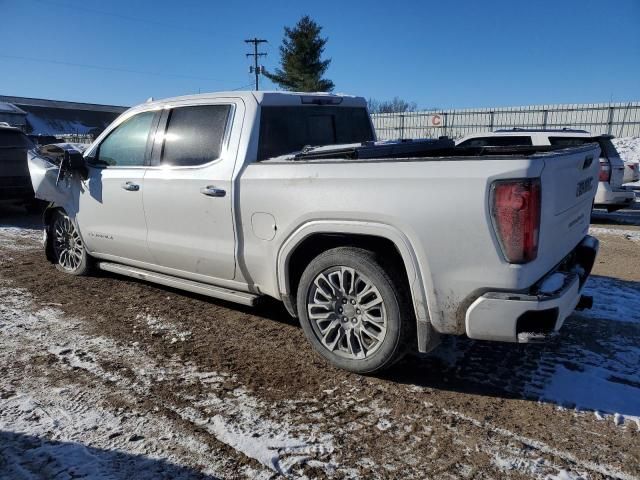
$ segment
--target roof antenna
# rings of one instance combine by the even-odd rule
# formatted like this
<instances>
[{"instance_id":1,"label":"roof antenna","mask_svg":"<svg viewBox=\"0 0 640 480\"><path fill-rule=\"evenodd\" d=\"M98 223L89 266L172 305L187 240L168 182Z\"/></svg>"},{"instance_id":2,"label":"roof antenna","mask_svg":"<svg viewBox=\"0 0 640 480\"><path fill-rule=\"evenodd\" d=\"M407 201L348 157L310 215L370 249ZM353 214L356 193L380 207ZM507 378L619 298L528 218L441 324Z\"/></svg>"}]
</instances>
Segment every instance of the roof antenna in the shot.
<instances>
[{"instance_id":1,"label":"roof antenna","mask_svg":"<svg viewBox=\"0 0 640 480\"><path fill-rule=\"evenodd\" d=\"M149 103L154 101L153 97L149 97L146 101L145 103Z\"/></svg>"}]
</instances>

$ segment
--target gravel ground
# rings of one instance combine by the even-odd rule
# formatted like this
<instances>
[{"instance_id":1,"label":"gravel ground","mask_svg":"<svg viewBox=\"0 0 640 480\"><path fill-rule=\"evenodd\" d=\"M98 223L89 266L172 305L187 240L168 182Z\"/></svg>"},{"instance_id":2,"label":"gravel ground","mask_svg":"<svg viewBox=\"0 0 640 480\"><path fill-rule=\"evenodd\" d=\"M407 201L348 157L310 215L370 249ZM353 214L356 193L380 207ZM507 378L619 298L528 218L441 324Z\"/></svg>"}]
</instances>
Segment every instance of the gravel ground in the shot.
<instances>
[{"instance_id":1,"label":"gravel ground","mask_svg":"<svg viewBox=\"0 0 640 480\"><path fill-rule=\"evenodd\" d=\"M60 274L43 258L37 221L6 211L0 222L0 479L127 478L430 478L640 478L640 244L637 225L600 213L592 231L601 239L601 252L588 287L596 302L593 311L572 315L558 340L544 345L510 345L449 338L431 355L409 358L380 378L362 377L331 368L312 352L299 327L275 302L251 309L102 273L83 279ZM636 219L635 209L627 217Z\"/></svg>"}]
</instances>

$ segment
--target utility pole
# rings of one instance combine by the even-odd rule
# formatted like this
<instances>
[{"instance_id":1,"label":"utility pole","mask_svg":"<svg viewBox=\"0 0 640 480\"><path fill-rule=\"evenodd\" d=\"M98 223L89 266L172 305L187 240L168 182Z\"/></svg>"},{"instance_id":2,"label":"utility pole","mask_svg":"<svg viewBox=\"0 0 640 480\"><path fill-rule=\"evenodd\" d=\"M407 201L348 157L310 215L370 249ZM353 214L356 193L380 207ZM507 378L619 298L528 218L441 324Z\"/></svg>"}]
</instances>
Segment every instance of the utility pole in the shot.
<instances>
[{"instance_id":1,"label":"utility pole","mask_svg":"<svg viewBox=\"0 0 640 480\"><path fill-rule=\"evenodd\" d=\"M254 56L254 66L250 67L250 73L255 73L255 90L258 91L259 89L259 74L264 72L264 67L258 65L259 57L268 55L263 52L258 52L258 45L261 43L267 43L267 40L263 39L258 39L257 37L252 39L246 39L244 43L252 43L254 46L254 52L245 54L247 57Z\"/></svg>"}]
</instances>

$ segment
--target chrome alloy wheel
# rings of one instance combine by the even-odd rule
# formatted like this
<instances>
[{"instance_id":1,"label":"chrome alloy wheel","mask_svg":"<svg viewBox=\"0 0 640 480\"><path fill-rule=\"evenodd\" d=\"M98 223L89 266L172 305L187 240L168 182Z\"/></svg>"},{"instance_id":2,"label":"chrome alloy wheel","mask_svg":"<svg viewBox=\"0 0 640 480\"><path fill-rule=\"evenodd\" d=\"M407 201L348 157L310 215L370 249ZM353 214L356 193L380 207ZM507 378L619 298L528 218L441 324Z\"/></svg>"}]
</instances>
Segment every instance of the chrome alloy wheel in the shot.
<instances>
[{"instance_id":1,"label":"chrome alloy wheel","mask_svg":"<svg viewBox=\"0 0 640 480\"><path fill-rule=\"evenodd\" d=\"M377 287L364 275L352 268L344 266L334 266L320 273L314 280L307 297L307 312L313 331L324 347L337 355L350 359L362 359L371 356L381 345L387 332L387 317L383 299Z\"/></svg>"},{"instance_id":2,"label":"chrome alloy wheel","mask_svg":"<svg viewBox=\"0 0 640 480\"><path fill-rule=\"evenodd\" d=\"M79 269L82 262L84 251L84 245L74 225L68 216L64 215L58 215L53 225L53 250L58 263L65 271L73 272Z\"/></svg>"}]
</instances>

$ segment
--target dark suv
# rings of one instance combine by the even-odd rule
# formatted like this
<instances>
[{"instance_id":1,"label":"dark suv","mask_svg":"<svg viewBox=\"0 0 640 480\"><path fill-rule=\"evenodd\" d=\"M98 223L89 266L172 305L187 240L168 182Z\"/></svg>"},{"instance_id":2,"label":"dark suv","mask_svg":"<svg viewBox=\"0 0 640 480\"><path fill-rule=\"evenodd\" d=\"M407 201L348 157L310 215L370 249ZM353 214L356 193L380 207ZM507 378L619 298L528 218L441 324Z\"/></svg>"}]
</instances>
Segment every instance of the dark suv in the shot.
<instances>
[{"instance_id":1,"label":"dark suv","mask_svg":"<svg viewBox=\"0 0 640 480\"><path fill-rule=\"evenodd\" d=\"M32 143L22 131L16 128L0 125L0 201L10 201L24 204L28 211L37 211L42 203L35 199L27 163L27 150L33 147Z\"/></svg>"}]
</instances>

